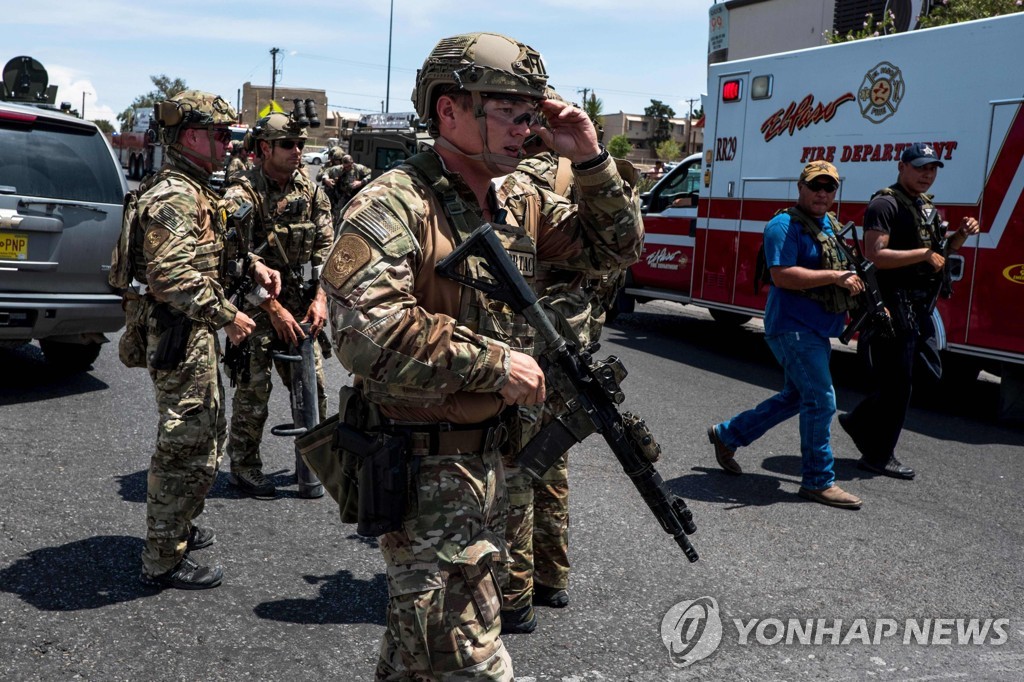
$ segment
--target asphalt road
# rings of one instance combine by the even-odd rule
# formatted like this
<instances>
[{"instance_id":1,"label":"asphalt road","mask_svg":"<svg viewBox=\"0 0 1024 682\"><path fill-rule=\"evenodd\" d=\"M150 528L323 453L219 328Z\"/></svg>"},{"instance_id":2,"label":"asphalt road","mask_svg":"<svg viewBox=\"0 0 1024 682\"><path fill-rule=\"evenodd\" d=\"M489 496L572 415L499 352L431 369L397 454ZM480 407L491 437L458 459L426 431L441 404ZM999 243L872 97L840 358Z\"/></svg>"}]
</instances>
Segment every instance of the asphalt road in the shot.
<instances>
[{"instance_id":1,"label":"asphalt road","mask_svg":"<svg viewBox=\"0 0 1024 682\"><path fill-rule=\"evenodd\" d=\"M957 391L931 390L914 403L899 454L920 473L913 483L869 476L857 469L852 444L839 428L834 436L839 483L866 500L861 511L836 510L798 499L799 457L796 419L784 424L738 455L746 473L735 479L718 471L703 430L774 393L782 378L755 325L725 329L700 312L669 304L648 304L606 331L603 351L620 355L629 370L626 408L643 415L666 452L657 467L670 488L689 502L699 530L692 538L702 558L693 565L660 529L601 441L591 439L572 452L571 605L563 610L542 609L536 633L506 637L519 680L575 682L701 680L1020 680L1024 669L1024 549L1022 543L1023 432L994 422L997 384L984 380ZM51 373L37 348L0 352L0 433L5 471L0 506L0 680L108 680L371 679L385 615L386 587L377 547L340 522L334 502L301 500L289 478L293 466L291 442L267 434L264 451L268 474L283 488L275 501L240 498L221 473L208 499L205 522L216 530L218 543L196 555L225 566L225 585L206 592L148 591L137 582L145 512L145 478L156 425L151 385L143 370L122 368L113 346L104 349L92 372L69 378ZM862 393L861 374L853 353L838 352L833 362L841 409L850 409ZM668 644L708 656L684 668L670 659ZM287 421L286 391L277 384L270 421ZM335 388L348 379L334 358L328 362L328 382ZM958 641L972 620L985 631L978 644ZM721 622L720 643L715 647L715 622ZM685 602L701 600L684 614Z\"/></svg>"}]
</instances>

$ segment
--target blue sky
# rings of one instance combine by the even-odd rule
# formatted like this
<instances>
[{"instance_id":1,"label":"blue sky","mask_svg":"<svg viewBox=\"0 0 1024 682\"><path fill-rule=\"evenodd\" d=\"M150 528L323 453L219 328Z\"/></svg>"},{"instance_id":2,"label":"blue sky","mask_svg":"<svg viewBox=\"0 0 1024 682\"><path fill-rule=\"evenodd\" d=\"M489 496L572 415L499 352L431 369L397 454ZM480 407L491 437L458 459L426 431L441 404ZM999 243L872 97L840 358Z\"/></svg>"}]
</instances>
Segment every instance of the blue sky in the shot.
<instances>
[{"instance_id":1,"label":"blue sky","mask_svg":"<svg viewBox=\"0 0 1024 682\"><path fill-rule=\"evenodd\" d=\"M80 109L84 92L86 118L112 120L138 96L152 89L151 74L183 78L189 87L217 92L234 104L241 84L270 85L272 47L280 48L278 86L325 89L330 107L355 112L380 111L387 82L389 0L325 0L221 2L182 0L163 3L115 0L4 2L0 64L22 54L41 60L58 88L58 98ZM451 0L394 0L389 110L412 111L410 96L417 67L440 38L464 32L490 31L508 34L538 49L546 61L552 84L566 99L581 100L580 89L589 88L603 101L604 113L640 113L652 98L664 101L682 115L705 90L708 0L515 0L506 2Z\"/></svg>"}]
</instances>

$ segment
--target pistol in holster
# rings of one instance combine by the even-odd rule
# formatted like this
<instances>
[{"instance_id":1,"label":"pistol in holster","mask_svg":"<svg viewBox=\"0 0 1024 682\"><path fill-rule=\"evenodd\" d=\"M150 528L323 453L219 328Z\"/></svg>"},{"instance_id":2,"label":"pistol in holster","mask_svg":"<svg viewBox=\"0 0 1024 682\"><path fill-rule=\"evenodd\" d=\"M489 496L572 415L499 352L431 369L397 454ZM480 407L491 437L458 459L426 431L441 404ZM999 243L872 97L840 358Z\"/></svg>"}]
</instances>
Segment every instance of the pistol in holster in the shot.
<instances>
[{"instance_id":1,"label":"pistol in holster","mask_svg":"<svg viewBox=\"0 0 1024 682\"><path fill-rule=\"evenodd\" d=\"M156 305L153 311L153 316L157 324L157 331L159 335L159 341L149 365L154 369L166 371L176 369L185 358L188 342L193 326L193 320L186 315L174 309L166 303Z\"/></svg>"},{"instance_id":2,"label":"pistol in holster","mask_svg":"<svg viewBox=\"0 0 1024 682\"><path fill-rule=\"evenodd\" d=\"M408 444L402 435L382 432L365 432L344 423L339 423L336 435L338 446L341 450L354 454L357 460L358 509L357 534L368 537L375 537L401 529L409 494L409 463Z\"/></svg>"}]
</instances>

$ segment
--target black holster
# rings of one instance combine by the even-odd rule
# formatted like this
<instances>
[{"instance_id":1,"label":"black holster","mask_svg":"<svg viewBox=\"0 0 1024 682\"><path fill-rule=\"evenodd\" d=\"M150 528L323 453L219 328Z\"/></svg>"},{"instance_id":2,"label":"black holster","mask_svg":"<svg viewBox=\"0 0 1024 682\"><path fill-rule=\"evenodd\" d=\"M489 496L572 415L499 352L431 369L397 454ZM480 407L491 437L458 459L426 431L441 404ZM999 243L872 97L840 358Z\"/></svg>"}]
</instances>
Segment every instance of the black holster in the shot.
<instances>
[{"instance_id":1,"label":"black holster","mask_svg":"<svg viewBox=\"0 0 1024 682\"><path fill-rule=\"evenodd\" d=\"M407 505L409 490L410 466L407 441L402 435L378 432L366 433L344 423L339 423L337 433L339 447L356 455L359 460L358 471L358 511L357 534L366 537L375 537L400 529Z\"/></svg>"},{"instance_id":2,"label":"black holster","mask_svg":"<svg viewBox=\"0 0 1024 682\"><path fill-rule=\"evenodd\" d=\"M157 323L157 330L159 334L159 341L149 365L154 369L166 371L176 369L185 358L188 342L193 326L193 320L186 315L170 307L165 302L154 307L153 316Z\"/></svg>"}]
</instances>

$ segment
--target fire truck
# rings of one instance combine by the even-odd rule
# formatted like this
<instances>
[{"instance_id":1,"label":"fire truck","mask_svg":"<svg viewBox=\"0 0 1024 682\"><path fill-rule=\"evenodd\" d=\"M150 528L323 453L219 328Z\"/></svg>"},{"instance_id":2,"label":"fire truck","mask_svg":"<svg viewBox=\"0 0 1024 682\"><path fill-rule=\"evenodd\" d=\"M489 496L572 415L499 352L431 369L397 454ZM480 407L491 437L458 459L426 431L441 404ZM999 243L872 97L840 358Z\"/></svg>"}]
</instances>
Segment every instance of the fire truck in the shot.
<instances>
[{"instance_id":1,"label":"fire truck","mask_svg":"<svg viewBox=\"0 0 1024 682\"><path fill-rule=\"evenodd\" d=\"M706 307L717 320L738 323L763 314L767 291L756 284L755 265L764 227L777 211L796 204L796 178L804 164L822 158L836 165L842 179L834 208L841 222L861 225L865 209L874 191L895 182L900 151L916 141L932 144L944 164L931 190L946 222L956 227L964 216L977 216L983 229L951 258L955 292L952 298L938 302L940 340L959 368L974 377L982 367L1001 373L1003 400L1020 400L1024 378L1024 68L1024 13L711 65L709 69L704 152L685 159L644 198L646 238L642 257L630 270L620 300L620 310L630 310L634 302L661 299Z\"/></svg>"}]
</instances>

